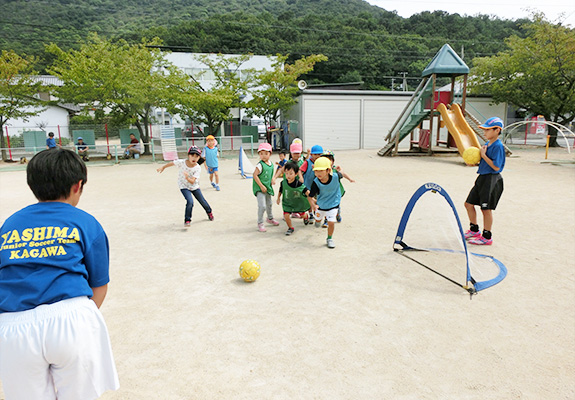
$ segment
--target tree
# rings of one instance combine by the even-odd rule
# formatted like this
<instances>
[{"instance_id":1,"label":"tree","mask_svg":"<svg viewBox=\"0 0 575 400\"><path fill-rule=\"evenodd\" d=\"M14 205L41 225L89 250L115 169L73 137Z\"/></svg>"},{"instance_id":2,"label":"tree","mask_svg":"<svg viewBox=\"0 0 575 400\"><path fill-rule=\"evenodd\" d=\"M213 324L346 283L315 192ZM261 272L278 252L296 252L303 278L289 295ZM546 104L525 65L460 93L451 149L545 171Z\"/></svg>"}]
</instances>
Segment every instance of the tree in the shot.
<instances>
[{"instance_id":1,"label":"tree","mask_svg":"<svg viewBox=\"0 0 575 400\"><path fill-rule=\"evenodd\" d=\"M492 57L478 58L473 60L474 67L471 72L470 88L473 93L489 93L496 103L509 102L526 109L530 113L543 116L549 121L567 124L575 119L575 30L560 24L553 24L545 20L542 14L535 14L533 22L525 27L529 35L524 38L512 36L506 40L509 50ZM554 132L552 146L556 141L556 132L554 128L549 131Z\"/></svg>"},{"instance_id":2,"label":"tree","mask_svg":"<svg viewBox=\"0 0 575 400\"><path fill-rule=\"evenodd\" d=\"M246 105L248 115L258 115L264 117L267 126L271 126L273 121L278 121L279 117L282 112L286 112L297 102L296 97L299 90L296 83L299 77L307 72L312 71L316 63L327 60L327 56L314 54L307 57L303 57L292 64L286 64L287 56L277 55L271 71L260 71L257 75L254 83L256 87L252 92L253 97Z\"/></svg>"},{"instance_id":3,"label":"tree","mask_svg":"<svg viewBox=\"0 0 575 400\"><path fill-rule=\"evenodd\" d=\"M161 44L158 40L131 45L124 41L113 42L101 38L94 34L77 50L64 51L52 43L47 49L58 57L48 71L59 77L65 83L58 91L58 95L61 99L78 104L84 104L91 108L110 109L110 113L119 118L124 118L136 126L145 142L145 153L149 152L148 144L150 140L149 127L153 120L153 108L171 103L171 97L187 84L187 78L178 68L165 61L160 49L147 47Z\"/></svg>"},{"instance_id":4,"label":"tree","mask_svg":"<svg viewBox=\"0 0 575 400\"><path fill-rule=\"evenodd\" d=\"M24 58L11 51L2 50L0 58L0 144L2 160L7 161L6 147L4 135L4 125L11 119L21 118L25 120L32 116L38 115L43 110L41 101L35 97L40 91L42 87L42 83L34 79L35 71L33 70L34 58Z\"/></svg>"},{"instance_id":5,"label":"tree","mask_svg":"<svg viewBox=\"0 0 575 400\"><path fill-rule=\"evenodd\" d=\"M203 87L199 81L200 76L190 76L191 80L187 90L182 91L177 101L170 106L169 110L187 117L196 123L202 123L208 126L209 133L215 134L220 128L223 122L231 119L231 109L240 106L242 100L246 95L255 71L251 69L243 69L240 73L240 68L253 54L227 57L219 53L218 55L200 55L196 58L209 68L209 72L213 75L215 83L210 87Z\"/></svg>"}]
</instances>

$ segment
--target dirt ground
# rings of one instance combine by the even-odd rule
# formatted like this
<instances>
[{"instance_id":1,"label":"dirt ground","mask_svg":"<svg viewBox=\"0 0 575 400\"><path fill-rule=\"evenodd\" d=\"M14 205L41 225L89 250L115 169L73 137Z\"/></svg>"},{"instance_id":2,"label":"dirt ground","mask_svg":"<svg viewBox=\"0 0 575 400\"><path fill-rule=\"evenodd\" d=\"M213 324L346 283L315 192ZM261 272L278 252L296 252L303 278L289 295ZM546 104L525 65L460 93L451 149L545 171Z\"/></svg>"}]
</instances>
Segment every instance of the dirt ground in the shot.
<instances>
[{"instance_id":1,"label":"dirt ground","mask_svg":"<svg viewBox=\"0 0 575 400\"><path fill-rule=\"evenodd\" d=\"M505 191L494 217L494 245L480 250L501 260L510 272L502 282L474 296L392 251L395 233L407 201L420 185L432 181L444 187L453 199L466 228L467 218L463 203L475 177L475 168L465 167L458 156L380 158L374 150L336 152L336 160L357 182L346 184L342 222L335 227L335 250L325 247L325 231L296 221L295 234L285 237L285 223L261 233L256 230L257 203L251 191L252 182L237 175L237 158L221 160L221 192L212 189L204 169L201 180L202 193L214 209L215 221L209 222L199 204L194 207L192 227L183 227L184 200L176 185L176 167L157 174L159 163L123 162L118 165L89 164L89 178L79 207L94 215L108 232L111 248L111 283L102 310L110 332L122 388L101 397L106 400L189 399L575 399L575 165L571 164L542 164L544 149L515 150L504 171ZM25 172L8 165L0 169L0 223L11 214L35 200L25 183ZM248 257L261 263L261 277L253 284L240 281L237 267ZM575 161L564 149L552 149L549 159ZM281 220L280 206L274 204L274 216Z\"/></svg>"}]
</instances>

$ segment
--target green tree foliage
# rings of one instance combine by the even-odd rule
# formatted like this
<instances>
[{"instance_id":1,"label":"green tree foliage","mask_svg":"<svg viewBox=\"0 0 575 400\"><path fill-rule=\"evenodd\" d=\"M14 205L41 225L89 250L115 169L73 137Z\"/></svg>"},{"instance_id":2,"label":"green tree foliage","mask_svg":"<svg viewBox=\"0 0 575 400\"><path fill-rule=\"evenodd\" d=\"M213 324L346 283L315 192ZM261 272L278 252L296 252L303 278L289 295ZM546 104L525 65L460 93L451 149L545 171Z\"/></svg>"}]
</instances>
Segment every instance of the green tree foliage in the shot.
<instances>
[{"instance_id":1,"label":"green tree foliage","mask_svg":"<svg viewBox=\"0 0 575 400\"><path fill-rule=\"evenodd\" d=\"M35 72L33 69L34 58L22 58L12 51L2 50L0 58L0 143L2 160L7 161L6 147L4 133L4 125L11 119L21 118L25 120L32 116L38 115L43 110L41 101L35 97L41 90L43 84L34 78Z\"/></svg>"},{"instance_id":2,"label":"green tree foliage","mask_svg":"<svg viewBox=\"0 0 575 400\"><path fill-rule=\"evenodd\" d=\"M205 55L196 56L198 60L207 67L214 78L215 84L210 87L204 87L199 83L200 76L192 77L187 90L183 90L175 103L172 103L169 109L189 118L196 123L202 123L208 126L209 133L215 134L224 122L231 119L231 109L240 106L241 99L245 97L252 81L255 71L248 69L244 69L240 76L240 68L253 54L228 57L221 54L215 56Z\"/></svg>"},{"instance_id":3,"label":"green tree foliage","mask_svg":"<svg viewBox=\"0 0 575 400\"><path fill-rule=\"evenodd\" d=\"M138 129L145 144L149 143L149 126L153 121L152 108L172 103L170 98L187 84L187 79L179 69L166 62L158 49L147 47L161 44L158 40L131 45L123 41L114 42L92 35L88 41L77 50L64 51L52 43L47 49L58 57L48 71L63 80L64 84L57 92L58 98L77 104L85 104L91 108L110 109L113 116L133 123Z\"/></svg>"},{"instance_id":4,"label":"green tree foliage","mask_svg":"<svg viewBox=\"0 0 575 400\"><path fill-rule=\"evenodd\" d=\"M496 102L508 102L524 108L534 115L543 115L547 120L567 124L575 119L575 30L559 25L555 25L545 20L541 14L536 14L533 23L526 25L528 36L524 38L512 36L506 41L510 49L495 56L479 58L474 60L475 67L471 71L473 78L470 82L471 91L477 93L490 93Z\"/></svg>"},{"instance_id":5,"label":"green tree foliage","mask_svg":"<svg viewBox=\"0 0 575 400\"><path fill-rule=\"evenodd\" d=\"M253 97L246 105L248 115L252 116L255 115L263 116L267 126L271 126L273 121L278 121L281 112L286 112L297 102L296 97L299 90L296 83L300 76L312 70L315 64L322 61L327 61L327 57L323 55L313 55L296 60L293 64L286 64L288 56L277 55L271 71L262 71L256 75L254 84L255 88L251 93Z\"/></svg>"}]
</instances>

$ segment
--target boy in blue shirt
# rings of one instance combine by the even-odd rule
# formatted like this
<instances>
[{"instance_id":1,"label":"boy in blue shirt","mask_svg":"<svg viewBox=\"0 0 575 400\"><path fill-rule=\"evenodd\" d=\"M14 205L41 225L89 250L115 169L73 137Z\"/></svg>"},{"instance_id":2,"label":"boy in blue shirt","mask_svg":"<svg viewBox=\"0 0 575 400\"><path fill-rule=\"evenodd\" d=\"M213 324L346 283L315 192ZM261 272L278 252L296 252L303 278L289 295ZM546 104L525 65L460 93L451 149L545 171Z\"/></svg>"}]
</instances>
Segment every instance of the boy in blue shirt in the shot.
<instances>
[{"instance_id":1,"label":"boy in blue shirt","mask_svg":"<svg viewBox=\"0 0 575 400\"><path fill-rule=\"evenodd\" d=\"M57 147L56 140L55 142L54 134L53 132L49 132L48 136L49 136L46 140L46 149L56 149Z\"/></svg>"},{"instance_id":2,"label":"boy in blue shirt","mask_svg":"<svg viewBox=\"0 0 575 400\"><path fill-rule=\"evenodd\" d=\"M491 245L493 241L492 237L493 211L496 207L503 191L503 179L501 175L505 165L505 149L499 137L504 125L502 120L497 117L491 117L480 128L484 130L487 141L483 146L481 150L481 158L477 172L479 175L465 202L465 207L467 211L470 222L470 229L465 232L465 238L470 244L479 245ZM475 206L479 206L481 210L483 217L484 228L482 234L479 230Z\"/></svg>"},{"instance_id":3,"label":"boy in blue shirt","mask_svg":"<svg viewBox=\"0 0 575 400\"><path fill-rule=\"evenodd\" d=\"M105 299L109 277L109 250L107 237L102 227L93 216L77 208L87 176L86 166L75 152L63 149L43 150L31 159L27 168L27 182L39 202L22 209L8 218L0 228L0 378L7 399L97 399L107 390L116 390L119 385L107 329L99 308Z\"/></svg>"},{"instance_id":4,"label":"boy in blue shirt","mask_svg":"<svg viewBox=\"0 0 575 400\"><path fill-rule=\"evenodd\" d=\"M311 185L310 192L308 199L311 208L314 213L315 223L315 227L320 227L324 218L327 218L328 228L328 234L326 242L328 248L335 248L335 243L332 236L333 236L337 214L341 199L341 195L340 182L341 176L339 172L333 173L331 161L325 157L321 157L316 159L313 166L313 170L316 176ZM317 196L317 200L313 197Z\"/></svg>"}]
</instances>

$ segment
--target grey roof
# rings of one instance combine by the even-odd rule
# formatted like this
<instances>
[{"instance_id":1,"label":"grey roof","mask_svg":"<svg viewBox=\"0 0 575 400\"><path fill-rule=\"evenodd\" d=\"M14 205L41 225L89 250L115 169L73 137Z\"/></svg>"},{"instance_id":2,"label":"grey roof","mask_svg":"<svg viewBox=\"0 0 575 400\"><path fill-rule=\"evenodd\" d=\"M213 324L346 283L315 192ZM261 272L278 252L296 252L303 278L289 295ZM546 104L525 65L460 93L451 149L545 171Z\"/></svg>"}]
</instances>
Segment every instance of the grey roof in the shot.
<instances>
[{"instance_id":1,"label":"grey roof","mask_svg":"<svg viewBox=\"0 0 575 400\"><path fill-rule=\"evenodd\" d=\"M445 44L438 52L422 73L422 77L428 76L436 73L439 76L455 76L467 74L469 73L470 69L465 63L449 45L450 44Z\"/></svg>"},{"instance_id":2,"label":"grey roof","mask_svg":"<svg viewBox=\"0 0 575 400\"><path fill-rule=\"evenodd\" d=\"M32 76L33 80L41 83L46 86L63 86L63 81L57 77L56 76L48 75L34 75L36 76Z\"/></svg>"}]
</instances>

